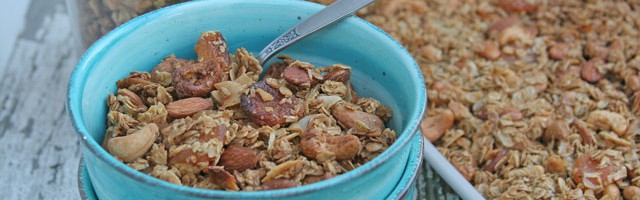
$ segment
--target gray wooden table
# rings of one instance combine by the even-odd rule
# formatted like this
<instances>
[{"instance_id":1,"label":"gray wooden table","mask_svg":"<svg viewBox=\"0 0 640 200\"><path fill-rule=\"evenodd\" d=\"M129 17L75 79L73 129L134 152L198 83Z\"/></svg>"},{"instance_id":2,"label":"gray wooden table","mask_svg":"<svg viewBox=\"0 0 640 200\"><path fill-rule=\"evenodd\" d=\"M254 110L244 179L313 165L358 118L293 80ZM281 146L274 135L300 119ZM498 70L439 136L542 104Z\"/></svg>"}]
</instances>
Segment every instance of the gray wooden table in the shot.
<instances>
[{"instance_id":1,"label":"gray wooden table","mask_svg":"<svg viewBox=\"0 0 640 200\"><path fill-rule=\"evenodd\" d=\"M68 79L81 53L76 47L72 35L73 27L64 0L31 0L26 15L24 27L14 43L1 45L14 45L6 63L0 63L0 199L79 199L77 179L80 156L80 145L66 112L64 104ZM423 166L418 188L420 199L457 199L443 181L427 166Z\"/></svg>"},{"instance_id":2,"label":"gray wooden table","mask_svg":"<svg viewBox=\"0 0 640 200\"><path fill-rule=\"evenodd\" d=\"M78 57L78 53L74 50L71 34L72 27L63 0L32 0L27 12L24 28L14 43L1 45L13 45L12 51L6 63L0 63L0 181L0 199L78 199L77 170L80 153L79 142L73 130L64 107L66 88L69 76Z\"/></svg>"}]
</instances>

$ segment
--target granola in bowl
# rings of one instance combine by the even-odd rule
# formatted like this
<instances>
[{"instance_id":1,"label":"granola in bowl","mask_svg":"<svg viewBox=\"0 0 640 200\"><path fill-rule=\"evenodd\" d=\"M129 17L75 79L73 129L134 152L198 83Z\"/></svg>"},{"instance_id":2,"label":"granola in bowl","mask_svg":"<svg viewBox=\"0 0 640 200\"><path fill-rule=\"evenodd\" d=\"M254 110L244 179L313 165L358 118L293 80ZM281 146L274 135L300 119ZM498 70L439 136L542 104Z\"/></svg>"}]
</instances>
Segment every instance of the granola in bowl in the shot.
<instances>
[{"instance_id":1,"label":"granola in bowl","mask_svg":"<svg viewBox=\"0 0 640 200\"><path fill-rule=\"evenodd\" d=\"M422 132L472 185L488 199L618 199L622 197L629 199L640 197L640 159L638 146L640 129L638 115L640 108L640 63L639 50L640 4L636 1L518 0L461 1L457 0L380 0L358 14L387 32L402 43L413 55L421 68L428 87L429 109L422 123Z\"/></svg>"},{"instance_id":2,"label":"granola in bowl","mask_svg":"<svg viewBox=\"0 0 640 200\"><path fill-rule=\"evenodd\" d=\"M103 145L108 152L131 167L155 177L175 184L207 189L252 191L280 189L309 184L331 178L356 168L371 160L388 148L396 139L396 133L384 125L391 117L391 110L373 98L359 97L350 81L351 72L349 66L339 64L317 69L311 64L284 56L270 67L261 79L262 68L252 54L241 48L231 55L222 33L215 31L203 32L196 44L195 50L198 60L187 60L168 56L150 72L133 72L127 77L117 82L118 92L108 96L107 128Z\"/></svg>"}]
</instances>

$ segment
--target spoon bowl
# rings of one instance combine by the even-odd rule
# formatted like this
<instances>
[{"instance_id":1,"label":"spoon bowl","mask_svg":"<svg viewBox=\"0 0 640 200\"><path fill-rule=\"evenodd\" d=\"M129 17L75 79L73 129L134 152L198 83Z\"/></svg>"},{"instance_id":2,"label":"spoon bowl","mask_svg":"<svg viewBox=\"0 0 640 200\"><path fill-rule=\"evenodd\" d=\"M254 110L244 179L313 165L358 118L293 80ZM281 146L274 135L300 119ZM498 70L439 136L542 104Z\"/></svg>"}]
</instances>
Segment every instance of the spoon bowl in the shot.
<instances>
[{"instance_id":1,"label":"spoon bowl","mask_svg":"<svg viewBox=\"0 0 640 200\"><path fill-rule=\"evenodd\" d=\"M314 33L323 28L329 25L337 22L356 11L370 4L376 0L339 0L328 6L306 19L278 37L268 45L258 54L257 58L260 64L264 65L266 61L285 48Z\"/></svg>"}]
</instances>

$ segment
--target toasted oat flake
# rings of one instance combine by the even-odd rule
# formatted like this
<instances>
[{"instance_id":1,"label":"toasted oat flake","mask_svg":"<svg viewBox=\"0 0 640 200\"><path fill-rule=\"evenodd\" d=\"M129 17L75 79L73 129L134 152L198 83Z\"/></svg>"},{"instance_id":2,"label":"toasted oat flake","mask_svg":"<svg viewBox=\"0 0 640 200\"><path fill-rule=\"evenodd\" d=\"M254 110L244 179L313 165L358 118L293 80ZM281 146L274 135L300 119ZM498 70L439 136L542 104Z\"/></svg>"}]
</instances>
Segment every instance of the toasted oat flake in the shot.
<instances>
[{"instance_id":1,"label":"toasted oat flake","mask_svg":"<svg viewBox=\"0 0 640 200\"><path fill-rule=\"evenodd\" d=\"M427 88L429 108L425 116L429 123L449 109L452 114L452 125L441 131L431 131L431 137L441 153L488 199L597 199L606 197L621 198L623 188L633 194L640 185L640 164L637 160L639 133L637 126L640 94L638 78L640 67L639 51L640 19L637 2L629 1L589 1L493 0L483 1L379 0L357 14L391 35L410 51L422 70ZM492 162L492 158L504 149L510 150L501 165L491 173L480 169ZM586 167L577 182L571 174L580 171L575 166L576 161ZM434 130L435 125L425 124L424 130ZM580 155L593 155L587 161ZM365 105L362 110L370 112Z\"/></svg>"}]
</instances>

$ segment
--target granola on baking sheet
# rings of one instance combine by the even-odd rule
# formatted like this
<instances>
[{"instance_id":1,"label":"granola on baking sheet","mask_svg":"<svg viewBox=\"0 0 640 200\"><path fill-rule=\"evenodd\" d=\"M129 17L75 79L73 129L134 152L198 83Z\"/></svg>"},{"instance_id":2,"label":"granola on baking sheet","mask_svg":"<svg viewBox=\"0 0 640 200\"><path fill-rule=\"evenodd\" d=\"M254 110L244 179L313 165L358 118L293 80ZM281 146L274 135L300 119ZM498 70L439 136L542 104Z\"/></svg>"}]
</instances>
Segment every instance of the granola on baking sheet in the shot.
<instances>
[{"instance_id":1,"label":"granola on baking sheet","mask_svg":"<svg viewBox=\"0 0 640 200\"><path fill-rule=\"evenodd\" d=\"M380 0L357 14L390 34L409 50L421 67L428 90L428 111L421 125L423 133L471 184L488 199L621 199L636 199L640 197L640 164L638 155L640 98L640 58L639 53L640 1L514 0L467 1L459 0Z\"/></svg>"},{"instance_id":2,"label":"granola on baking sheet","mask_svg":"<svg viewBox=\"0 0 640 200\"><path fill-rule=\"evenodd\" d=\"M263 79L258 78L263 69L253 55L242 48L231 54L224 38L219 31L203 32L195 46L198 60L187 60L168 56L150 72L133 72L127 77L117 82L117 93L108 95L107 128L103 145L108 152L132 168L174 184L208 189L253 191L288 188L325 180L354 169L373 159L389 147L396 139L395 132L384 125L391 117L391 110L373 98L359 97L350 81L351 67L338 64L316 69L311 63L300 61L284 56L267 70Z\"/></svg>"}]
</instances>

